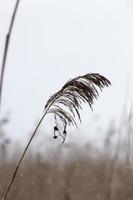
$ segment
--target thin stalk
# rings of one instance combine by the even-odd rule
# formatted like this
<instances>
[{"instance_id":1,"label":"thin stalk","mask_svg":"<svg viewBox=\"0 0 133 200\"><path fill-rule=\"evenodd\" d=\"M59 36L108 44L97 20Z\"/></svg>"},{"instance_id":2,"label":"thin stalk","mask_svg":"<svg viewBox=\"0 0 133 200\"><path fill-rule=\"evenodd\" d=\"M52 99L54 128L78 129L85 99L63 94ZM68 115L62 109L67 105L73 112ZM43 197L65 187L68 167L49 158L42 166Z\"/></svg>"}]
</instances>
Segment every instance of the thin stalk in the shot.
<instances>
[{"instance_id":1,"label":"thin stalk","mask_svg":"<svg viewBox=\"0 0 133 200\"><path fill-rule=\"evenodd\" d=\"M51 106L56 100L57 96L56 98L52 100L48 107L45 109L43 114L37 125L30 138L25 148L19 161L17 165L10 181L7 189L4 196L1 200L6 200L12 185L13 185L13 183L14 181L20 166L27 151L36 133L42 122L44 118L48 112Z\"/></svg>"},{"instance_id":2,"label":"thin stalk","mask_svg":"<svg viewBox=\"0 0 133 200\"><path fill-rule=\"evenodd\" d=\"M8 32L6 36L4 48L3 55L1 70L0 81L0 110L1 112L2 97L3 84L5 72L5 69L7 58L9 47L11 37L13 28L16 15L20 1L21 0L17 0L14 8L10 23Z\"/></svg>"},{"instance_id":3,"label":"thin stalk","mask_svg":"<svg viewBox=\"0 0 133 200\"><path fill-rule=\"evenodd\" d=\"M42 122L44 118L47 113L47 109L44 114L43 114L36 127L33 133L32 134L30 139L24 150L22 155L17 165L10 181L8 187L4 196L1 200L6 200L12 185L13 185L13 183L17 174L19 168L26 153L35 135Z\"/></svg>"}]
</instances>

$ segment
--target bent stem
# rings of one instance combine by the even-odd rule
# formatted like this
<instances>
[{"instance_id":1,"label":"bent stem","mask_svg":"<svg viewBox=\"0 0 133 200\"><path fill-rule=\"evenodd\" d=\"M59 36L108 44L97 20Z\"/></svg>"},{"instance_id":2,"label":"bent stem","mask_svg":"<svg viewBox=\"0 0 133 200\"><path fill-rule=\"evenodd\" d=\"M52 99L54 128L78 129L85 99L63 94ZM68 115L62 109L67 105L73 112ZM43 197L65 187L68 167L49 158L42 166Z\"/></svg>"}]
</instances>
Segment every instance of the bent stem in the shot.
<instances>
[{"instance_id":1,"label":"bent stem","mask_svg":"<svg viewBox=\"0 0 133 200\"><path fill-rule=\"evenodd\" d=\"M0 112L1 110L2 94L3 84L4 76L5 72L5 68L6 64L8 51L11 37L13 28L16 15L20 1L21 0L17 0L15 5L11 19L11 22L10 23L8 32L6 36L4 48L2 63L1 71L0 80Z\"/></svg>"},{"instance_id":2,"label":"bent stem","mask_svg":"<svg viewBox=\"0 0 133 200\"><path fill-rule=\"evenodd\" d=\"M14 172L8 187L6 191L5 195L2 199L2 200L6 200L8 194L10 190L15 178L21 163L29 147L31 142L37 131L42 121L47 113L51 113L54 114L55 118L55 123L56 121L56 117L57 117L62 121L64 125L64 129L63 134L65 134L65 137L63 137L63 143L65 142L66 132L67 134L66 127L67 125L72 126L70 125L76 126L75 113L75 111L81 123L81 121L79 110L82 108L82 101L89 104L90 108L92 108L93 100L96 99L99 94L97 88L97 87L102 90L105 86L107 86L111 85L111 83L108 79L101 75L97 73L89 73L91 74L86 74L82 76L79 76L69 81L57 92L49 98L46 104L44 109L44 113L41 118L32 134L30 139L20 159ZM70 110L70 113L68 112L59 105L63 105ZM58 129L57 125L54 130L58 131Z\"/></svg>"},{"instance_id":3,"label":"bent stem","mask_svg":"<svg viewBox=\"0 0 133 200\"><path fill-rule=\"evenodd\" d=\"M19 168L26 153L35 135L42 122L44 118L47 113L47 109L39 121L33 133L32 134L32 135L27 145L24 150L22 155L16 167L11 179L5 194L3 198L0 200L6 200L9 192L11 188L11 186L12 186L16 176Z\"/></svg>"}]
</instances>

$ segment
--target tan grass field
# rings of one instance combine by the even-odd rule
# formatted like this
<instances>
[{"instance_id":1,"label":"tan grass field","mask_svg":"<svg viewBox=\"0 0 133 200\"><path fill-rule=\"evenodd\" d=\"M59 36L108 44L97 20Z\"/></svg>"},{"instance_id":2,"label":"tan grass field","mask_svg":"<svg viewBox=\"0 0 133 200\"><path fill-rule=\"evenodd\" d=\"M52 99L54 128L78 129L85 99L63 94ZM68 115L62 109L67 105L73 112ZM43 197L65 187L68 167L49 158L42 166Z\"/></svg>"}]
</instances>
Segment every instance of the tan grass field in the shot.
<instances>
[{"instance_id":1,"label":"tan grass field","mask_svg":"<svg viewBox=\"0 0 133 200\"><path fill-rule=\"evenodd\" d=\"M133 124L132 115L123 117L119 128L117 129L111 125L107 131L102 149L98 149L92 144L83 146L63 144L65 148L59 145L55 147L41 152L32 153L32 148L30 149L23 162L7 199L12 200L45 200L100 200L133 200L133 165L132 142ZM0 155L0 198L4 193L17 163L18 157L14 155L9 161L7 161L8 153L8 142L5 143L4 136L1 136ZM64 157L64 149L66 152ZM2 127L1 132L2 134Z\"/></svg>"}]
</instances>

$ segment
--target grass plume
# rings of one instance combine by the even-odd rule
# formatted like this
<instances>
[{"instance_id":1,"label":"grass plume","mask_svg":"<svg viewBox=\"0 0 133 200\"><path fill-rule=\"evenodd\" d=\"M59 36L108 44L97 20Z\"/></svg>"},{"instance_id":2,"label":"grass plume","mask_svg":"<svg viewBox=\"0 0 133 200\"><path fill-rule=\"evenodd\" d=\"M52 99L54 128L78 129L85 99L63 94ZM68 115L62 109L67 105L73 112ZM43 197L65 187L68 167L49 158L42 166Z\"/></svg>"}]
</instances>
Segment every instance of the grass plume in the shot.
<instances>
[{"instance_id":1,"label":"grass plume","mask_svg":"<svg viewBox=\"0 0 133 200\"><path fill-rule=\"evenodd\" d=\"M88 103L92 109L92 105L95 98L97 99L98 95L99 95L98 88L102 90L105 86L109 86L111 83L108 79L101 75L96 73L92 73L81 76L79 76L73 79L68 81L62 88L62 89L50 97L45 106L44 112L33 133L26 147L25 148L23 153L16 167L12 177L9 183L8 187L2 200L6 200L9 192L14 181L19 168L22 161L34 137L44 118L48 113L53 113L55 117L59 117L60 119L64 124L64 130L65 138L63 135L63 142L65 141L66 133L66 126L69 125L76 125L75 116L75 112L81 121L79 109L82 107L82 102L87 103ZM62 104L68 108L70 112L68 112L59 105ZM57 128L56 126L54 130L58 130L58 126Z\"/></svg>"},{"instance_id":2,"label":"grass plume","mask_svg":"<svg viewBox=\"0 0 133 200\"><path fill-rule=\"evenodd\" d=\"M67 133L66 128L68 125L77 126L76 117L75 119L76 115L81 123L81 118L80 111L82 108L82 103L88 103L91 109L94 102L94 99L98 99L99 93L98 89L102 90L105 86L109 86L111 83L108 79L101 75L97 73L89 73L82 76L79 76L73 79L68 81L59 91L50 97L45 106L45 110L47 110L47 113L51 113L54 114L55 118L55 124L56 122L58 117L62 122L64 126L63 137L63 142L65 141L66 133ZM55 125L55 129L58 131L58 127L56 126Z\"/></svg>"}]
</instances>

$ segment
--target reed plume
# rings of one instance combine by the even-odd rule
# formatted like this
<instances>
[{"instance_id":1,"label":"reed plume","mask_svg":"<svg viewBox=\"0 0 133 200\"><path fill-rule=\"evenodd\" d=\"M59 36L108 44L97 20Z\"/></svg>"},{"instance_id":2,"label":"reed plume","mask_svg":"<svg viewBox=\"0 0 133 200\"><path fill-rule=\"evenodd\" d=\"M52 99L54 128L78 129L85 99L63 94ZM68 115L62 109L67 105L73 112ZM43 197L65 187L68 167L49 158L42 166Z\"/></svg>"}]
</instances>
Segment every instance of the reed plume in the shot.
<instances>
[{"instance_id":1,"label":"reed plume","mask_svg":"<svg viewBox=\"0 0 133 200\"><path fill-rule=\"evenodd\" d=\"M54 131L59 131L57 125L57 118L61 120L64 126L63 136L64 138L63 142L64 142L66 133L66 129L67 125L73 125L77 126L76 117L75 119L76 115L81 123L80 109L81 111L82 107L82 102L87 103L88 103L91 109L93 110L92 106L94 102L94 99L98 99L99 93L98 89L102 90L105 86L109 86L111 83L108 79L101 75L97 73L89 73L91 74L86 74L82 76L79 76L73 79L68 81L59 91L50 97L45 106L45 110L47 110L47 114L50 113L54 114L56 126L54 127ZM56 136L53 137L56 138Z\"/></svg>"},{"instance_id":2,"label":"reed plume","mask_svg":"<svg viewBox=\"0 0 133 200\"><path fill-rule=\"evenodd\" d=\"M55 133L57 130L63 139L63 144L66 138L67 133L66 129L67 125L74 126L78 125L77 124L75 116L76 117L77 116L81 123L80 109L82 109L82 103L88 103L91 109L94 102L94 99L97 99L99 95L99 88L102 92L102 89L106 86L112 85L111 84L111 83L108 79L101 75L97 73L90 73L82 76L79 76L75 78L70 80L56 93L49 98L45 106L43 115L42 116L30 138L26 147L25 148L23 153L16 167L10 182L6 191L5 195L2 199L2 200L6 200L9 192L14 181L19 168L22 161L34 137L44 118L47 114L53 114L55 118L55 121L56 125L54 128L54 137L56 140L57 136ZM64 127L63 135L61 134L57 125L57 119L58 119L63 123Z\"/></svg>"}]
</instances>

